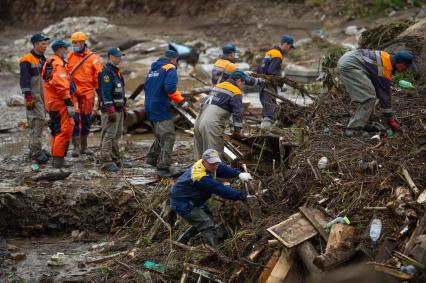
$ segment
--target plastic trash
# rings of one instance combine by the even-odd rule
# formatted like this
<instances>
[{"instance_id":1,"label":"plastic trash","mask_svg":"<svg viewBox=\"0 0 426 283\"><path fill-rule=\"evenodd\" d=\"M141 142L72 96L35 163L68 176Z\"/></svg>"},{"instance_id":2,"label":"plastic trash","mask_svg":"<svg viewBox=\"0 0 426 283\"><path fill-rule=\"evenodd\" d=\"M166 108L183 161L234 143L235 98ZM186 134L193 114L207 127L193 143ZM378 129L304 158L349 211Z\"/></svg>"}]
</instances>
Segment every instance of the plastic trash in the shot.
<instances>
[{"instance_id":1,"label":"plastic trash","mask_svg":"<svg viewBox=\"0 0 426 283\"><path fill-rule=\"evenodd\" d=\"M157 271L161 273L165 273L166 271L166 267L160 264L155 263L150 261L145 261L144 263L144 267Z\"/></svg>"},{"instance_id":2,"label":"plastic trash","mask_svg":"<svg viewBox=\"0 0 426 283\"><path fill-rule=\"evenodd\" d=\"M373 244L376 244L377 241L380 237L381 236L382 224L381 220L377 218L376 218L372 220L370 227L370 239L372 240Z\"/></svg>"},{"instance_id":3,"label":"plastic trash","mask_svg":"<svg viewBox=\"0 0 426 283\"><path fill-rule=\"evenodd\" d=\"M328 166L329 161L327 157L321 157L318 162L318 168L321 169L326 169Z\"/></svg>"},{"instance_id":4,"label":"plastic trash","mask_svg":"<svg viewBox=\"0 0 426 283\"><path fill-rule=\"evenodd\" d=\"M337 224L345 224L349 225L350 223L350 221L348 217L346 216L344 217L338 217L326 224L325 229L326 231L330 231L332 225Z\"/></svg>"},{"instance_id":5,"label":"plastic trash","mask_svg":"<svg viewBox=\"0 0 426 283\"><path fill-rule=\"evenodd\" d=\"M411 82L404 80L400 80L399 83L399 87L403 89L409 89L414 88L414 86Z\"/></svg>"},{"instance_id":6,"label":"plastic trash","mask_svg":"<svg viewBox=\"0 0 426 283\"><path fill-rule=\"evenodd\" d=\"M40 169L40 165L37 163L32 163L31 165L31 169L34 171L39 171Z\"/></svg>"},{"instance_id":7,"label":"plastic trash","mask_svg":"<svg viewBox=\"0 0 426 283\"><path fill-rule=\"evenodd\" d=\"M395 136L396 136L394 131L392 129L388 129L386 133L388 138L395 138Z\"/></svg>"},{"instance_id":8,"label":"plastic trash","mask_svg":"<svg viewBox=\"0 0 426 283\"><path fill-rule=\"evenodd\" d=\"M415 267L413 265L410 265L406 266L401 266L400 269L402 272L409 274L413 276L415 275L417 271Z\"/></svg>"}]
</instances>

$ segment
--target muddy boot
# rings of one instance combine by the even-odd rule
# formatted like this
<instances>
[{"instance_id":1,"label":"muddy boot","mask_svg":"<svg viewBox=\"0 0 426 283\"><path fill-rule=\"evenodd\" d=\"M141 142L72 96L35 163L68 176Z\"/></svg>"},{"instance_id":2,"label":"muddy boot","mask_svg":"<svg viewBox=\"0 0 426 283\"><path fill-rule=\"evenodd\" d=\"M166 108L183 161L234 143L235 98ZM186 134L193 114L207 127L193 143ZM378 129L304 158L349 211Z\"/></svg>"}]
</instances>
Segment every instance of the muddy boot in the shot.
<instances>
[{"instance_id":1,"label":"muddy boot","mask_svg":"<svg viewBox=\"0 0 426 283\"><path fill-rule=\"evenodd\" d=\"M72 164L66 162L64 158L65 157L53 157L52 163L52 167L55 168L68 168L72 167Z\"/></svg>"},{"instance_id":2,"label":"muddy boot","mask_svg":"<svg viewBox=\"0 0 426 283\"><path fill-rule=\"evenodd\" d=\"M185 232L180 235L177 239L177 242L184 244L187 244L190 239L198 234L198 230L195 227L191 226L189 228L185 230Z\"/></svg>"},{"instance_id":3,"label":"muddy boot","mask_svg":"<svg viewBox=\"0 0 426 283\"><path fill-rule=\"evenodd\" d=\"M155 167L157 166L157 159L151 158L147 158L146 163L147 164L152 166Z\"/></svg>"},{"instance_id":4,"label":"muddy boot","mask_svg":"<svg viewBox=\"0 0 426 283\"><path fill-rule=\"evenodd\" d=\"M85 136L81 136L81 154L92 155L93 155L93 152L88 149L88 145L87 141L88 137L87 135Z\"/></svg>"},{"instance_id":5,"label":"muddy boot","mask_svg":"<svg viewBox=\"0 0 426 283\"><path fill-rule=\"evenodd\" d=\"M214 247L218 245L218 241L217 236L215 231L212 231L208 230L210 231L205 231L201 233L203 238L204 243L212 247Z\"/></svg>"},{"instance_id":6,"label":"muddy boot","mask_svg":"<svg viewBox=\"0 0 426 283\"><path fill-rule=\"evenodd\" d=\"M32 159L38 163L39 164L43 164L48 162L50 155L45 150L41 150L41 151L35 154L32 154Z\"/></svg>"},{"instance_id":7,"label":"muddy boot","mask_svg":"<svg viewBox=\"0 0 426 283\"><path fill-rule=\"evenodd\" d=\"M79 157L81 149L80 141L80 137L78 136L73 136L72 139L73 148L72 153L72 157Z\"/></svg>"},{"instance_id":8,"label":"muddy boot","mask_svg":"<svg viewBox=\"0 0 426 283\"><path fill-rule=\"evenodd\" d=\"M101 168L101 170L108 172L118 172L119 170L118 166L113 162L111 162L104 164Z\"/></svg>"},{"instance_id":9,"label":"muddy boot","mask_svg":"<svg viewBox=\"0 0 426 283\"><path fill-rule=\"evenodd\" d=\"M372 136L367 132L362 130L354 129L346 129L345 134L345 136L352 138L360 139L361 140L366 141L370 141L370 140Z\"/></svg>"},{"instance_id":10,"label":"muddy boot","mask_svg":"<svg viewBox=\"0 0 426 283\"><path fill-rule=\"evenodd\" d=\"M170 168L161 168L157 169L157 173L159 177L165 178L166 177L171 178L175 178L180 176L184 171L185 170L180 170L173 167L168 167Z\"/></svg>"}]
</instances>

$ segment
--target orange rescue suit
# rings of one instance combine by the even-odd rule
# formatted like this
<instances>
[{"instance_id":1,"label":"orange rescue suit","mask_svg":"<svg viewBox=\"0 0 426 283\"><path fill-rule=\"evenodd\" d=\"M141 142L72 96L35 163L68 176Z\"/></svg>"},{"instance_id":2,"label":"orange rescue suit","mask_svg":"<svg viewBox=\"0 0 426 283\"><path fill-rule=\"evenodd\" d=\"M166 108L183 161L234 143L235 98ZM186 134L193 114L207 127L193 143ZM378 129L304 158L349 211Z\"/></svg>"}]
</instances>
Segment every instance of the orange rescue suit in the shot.
<instances>
[{"instance_id":1,"label":"orange rescue suit","mask_svg":"<svg viewBox=\"0 0 426 283\"><path fill-rule=\"evenodd\" d=\"M45 108L48 113L50 118L48 124L51 131L51 148L52 156L57 157L64 157L66 154L69 142L71 138L74 125L74 121L72 117L68 117L67 106L72 106L70 94L70 84L69 75L66 66L66 62L56 55L53 55L48 58L42 70L43 81L42 85L43 89ZM49 76L46 75L46 68L50 63L52 67Z\"/></svg>"}]
</instances>

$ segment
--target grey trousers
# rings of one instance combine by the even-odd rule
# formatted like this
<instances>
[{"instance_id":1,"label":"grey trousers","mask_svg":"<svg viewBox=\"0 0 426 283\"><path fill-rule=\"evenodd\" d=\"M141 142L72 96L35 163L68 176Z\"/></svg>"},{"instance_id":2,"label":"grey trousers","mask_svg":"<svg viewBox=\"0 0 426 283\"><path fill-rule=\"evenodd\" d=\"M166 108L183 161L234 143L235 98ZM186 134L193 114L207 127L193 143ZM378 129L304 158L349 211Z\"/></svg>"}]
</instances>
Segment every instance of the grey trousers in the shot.
<instances>
[{"instance_id":1,"label":"grey trousers","mask_svg":"<svg viewBox=\"0 0 426 283\"><path fill-rule=\"evenodd\" d=\"M123 127L124 113L122 112L116 112L116 121L112 122L108 120L108 113L101 113L101 124L102 128L101 137L101 160L105 163L114 161L121 160L121 156L119 148L119 141L122 136L123 131Z\"/></svg>"},{"instance_id":2,"label":"grey trousers","mask_svg":"<svg viewBox=\"0 0 426 283\"><path fill-rule=\"evenodd\" d=\"M197 230L202 236L205 243L211 246L216 246L218 242L214 223L212 219L202 208L198 207L194 207L186 219L188 223L192 226L197 229Z\"/></svg>"},{"instance_id":3,"label":"grey trousers","mask_svg":"<svg viewBox=\"0 0 426 283\"><path fill-rule=\"evenodd\" d=\"M172 156L173 148L175 140L175 128L174 124L172 120L166 120L159 122L152 122L154 130L155 138L154 142L150 148L147 157L149 163L156 164L158 169L166 169L170 167L172 160Z\"/></svg>"},{"instance_id":4,"label":"grey trousers","mask_svg":"<svg viewBox=\"0 0 426 283\"><path fill-rule=\"evenodd\" d=\"M196 120L194 128L194 156L195 160L200 160L204 151L211 148L217 150L221 154L224 150L224 137L223 137L227 121L230 119L231 113L225 110L218 106L214 105L207 104L203 104L199 115Z\"/></svg>"},{"instance_id":5,"label":"grey trousers","mask_svg":"<svg viewBox=\"0 0 426 283\"><path fill-rule=\"evenodd\" d=\"M362 56L359 51L351 51L344 54L339 60L337 66L337 70L344 85L352 101L356 103L356 110L349 122L347 126L348 129L357 129L359 130L365 127L368 123L375 109L375 105L377 100L376 96L376 92L373 84L369 77L369 75L362 63Z\"/></svg>"},{"instance_id":6,"label":"grey trousers","mask_svg":"<svg viewBox=\"0 0 426 283\"><path fill-rule=\"evenodd\" d=\"M26 114L28 123L30 128L29 139L29 147L31 156L35 156L41 153L42 147L42 139L43 129L46 125L44 105L40 94L35 93L33 96L33 100L35 104L34 108L31 110L26 110Z\"/></svg>"}]
</instances>

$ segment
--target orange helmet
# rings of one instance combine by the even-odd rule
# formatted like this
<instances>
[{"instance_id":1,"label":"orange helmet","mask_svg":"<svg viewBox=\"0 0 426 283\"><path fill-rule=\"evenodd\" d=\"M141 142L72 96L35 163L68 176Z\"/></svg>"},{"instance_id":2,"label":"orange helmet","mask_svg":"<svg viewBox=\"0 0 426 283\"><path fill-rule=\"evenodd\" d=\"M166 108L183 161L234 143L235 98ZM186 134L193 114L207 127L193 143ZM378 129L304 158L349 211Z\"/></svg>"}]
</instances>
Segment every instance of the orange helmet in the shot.
<instances>
[{"instance_id":1,"label":"orange helmet","mask_svg":"<svg viewBox=\"0 0 426 283\"><path fill-rule=\"evenodd\" d=\"M86 41L88 39L85 33L81 32L77 32L73 33L71 37L71 41Z\"/></svg>"}]
</instances>

